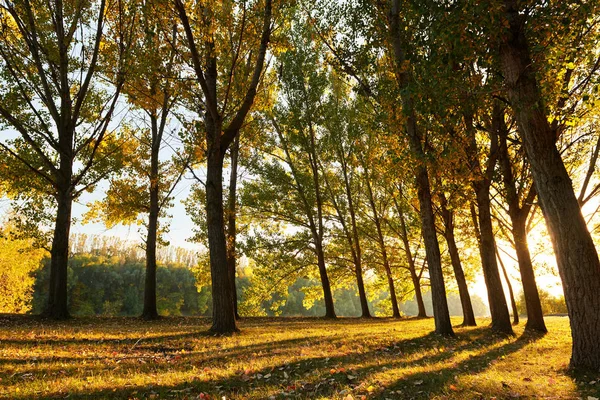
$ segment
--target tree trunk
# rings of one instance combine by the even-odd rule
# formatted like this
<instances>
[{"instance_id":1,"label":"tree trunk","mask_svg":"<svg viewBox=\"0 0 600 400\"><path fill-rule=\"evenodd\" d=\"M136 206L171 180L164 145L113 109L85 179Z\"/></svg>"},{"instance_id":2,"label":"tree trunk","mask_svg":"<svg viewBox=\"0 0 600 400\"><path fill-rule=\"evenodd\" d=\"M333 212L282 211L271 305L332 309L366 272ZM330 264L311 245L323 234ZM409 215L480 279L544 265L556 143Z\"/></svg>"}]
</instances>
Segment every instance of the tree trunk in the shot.
<instances>
[{"instance_id":1,"label":"tree trunk","mask_svg":"<svg viewBox=\"0 0 600 400\"><path fill-rule=\"evenodd\" d=\"M419 276L417 274L415 269L411 267L410 271L411 279L414 287L415 293L415 299L417 304L418 310L417 318L427 318L426 310L423 299Z\"/></svg>"},{"instance_id":2,"label":"tree trunk","mask_svg":"<svg viewBox=\"0 0 600 400\"><path fill-rule=\"evenodd\" d=\"M239 133L234 140L230 152L230 174L229 191L227 213L227 244L228 268L229 278L231 285L231 293L235 316L236 319L239 320L237 291L236 284L236 263L237 259L236 248L236 241L237 231L236 227L237 207L237 186L239 147Z\"/></svg>"},{"instance_id":3,"label":"tree trunk","mask_svg":"<svg viewBox=\"0 0 600 400\"><path fill-rule=\"evenodd\" d=\"M531 258L527 240L526 225L525 217L512 221L513 229L513 237L515 245L525 300L527 313L527 317L526 330L533 330L546 333L547 329L545 325L542 308Z\"/></svg>"},{"instance_id":4,"label":"tree trunk","mask_svg":"<svg viewBox=\"0 0 600 400\"><path fill-rule=\"evenodd\" d=\"M361 307L361 316L364 318L371 318L363 279L362 260L362 254L356 219L356 215L355 211L353 198L351 190L350 179L348 175L348 168L346 159L343 155L343 150L340 151L345 188L351 220L353 239L350 244L354 244L354 257L355 271Z\"/></svg>"},{"instance_id":5,"label":"tree trunk","mask_svg":"<svg viewBox=\"0 0 600 400\"><path fill-rule=\"evenodd\" d=\"M316 244L316 248L320 278L323 290L325 307L326 311L325 318L336 318L333 299L330 282L327 273L324 253L321 241L317 239Z\"/></svg>"},{"instance_id":6,"label":"tree trunk","mask_svg":"<svg viewBox=\"0 0 600 400\"><path fill-rule=\"evenodd\" d=\"M466 129L466 156L471 172L474 176L471 185L475 193L478 218L472 210L476 232L478 224L478 233L480 256L488 295L488 299L492 321L492 330L509 334L513 334L510 316L500 277L496 254L496 247L491 216L490 187L494 169L498 154L498 142L497 133L499 120L504 114L500 112L499 106L495 104L493 109L492 126L490 130L490 147L485 171L479 160L479 153L476 141L476 134L473 122L473 114L469 112L464 112L464 118Z\"/></svg>"},{"instance_id":7,"label":"tree trunk","mask_svg":"<svg viewBox=\"0 0 600 400\"><path fill-rule=\"evenodd\" d=\"M456 243L454 233L454 229L453 212L447 208L447 201L445 196L442 192L441 197L441 214L444 221L444 236L447 243L453 269L459 292L463 314L463 319L462 326L477 326L467 284Z\"/></svg>"},{"instance_id":8,"label":"tree trunk","mask_svg":"<svg viewBox=\"0 0 600 400\"><path fill-rule=\"evenodd\" d=\"M513 325L519 325L519 314L515 298L513 289L507 271L503 262L497 249L496 248L496 253L498 262L502 270L508 288L510 301L511 301L511 306L513 314Z\"/></svg>"},{"instance_id":9,"label":"tree trunk","mask_svg":"<svg viewBox=\"0 0 600 400\"><path fill-rule=\"evenodd\" d=\"M523 16L519 13L516 1L506 1L505 6L509 29L500 48L501 61L509 96L530 163L542 210L550 233L565 294L570 320L573 341L572 348L571 367L586 367L596 370L600 369L600 299L600 263L598 255L582 214L569 177L555 143L556 137L547 120L544 106L533 68L528 45L523 28Z\"/></svg>"},{"instance_id":10,"label":"tree trunk","mask_svg":"<svg viewBox=\"0 0 600 400\"><path fill-rule=\"evenodd\" d=\"M395 318L400 318L400 312L395 291L395 286L388 258L386 246L381 225L381 220L376 206L371 183L371 179L368 173L365 163L362 164L365 171L366 177L367 190L369 197L369 202L373 213L373 217L376 227L378 238L378 244L381 252L383 264L387 279L392 306L393 316Z\"/></svg>"},{"instance_id":11,"label":"tree trunk","mask_svg":"<svg viewBox=\"0 0 600 400\"><path fill-rule=\"evenodd\" d=\"M235 314L232 300L229 270L227 259L227 248L224 227L223 189L223 168L224 152L221 148L220 139L221 128L220 123L215 123L208 115L206 119L208 148L207 153L206 203L209 250L211 273L213 309L213 322L210 331L219 334L226 334L238 331L236 324Z\"/></svg>"},{"instance_id":12,"label":"tree trunk","mask_svg":"<svg viewBox=\"0 0 600 400\"><path fill-rule=\"evenodd\" d=\"M415 292L415 297L418 308L418 312L417 317L422 318L426 318L427 316L421 290L420 279L416 271L415 261L410 248L410 243L408 239L408 233L404 216L400 208L396 199L394 198L394 202L399 215L402 240L404 246L404 250L408 265L408 267Z\"/></svg>"},{"instance_id":13,"label":"tree trunk","mask_svg":"<svg viewBox=\"0 0 600 400\"><path fill-rule=\"evenodd\" d=\"M151 158L150 173L150 205L146 246L146 265L143 308L142 317L147 320L153 320L159 317L157 309L156 290L156 275L157 265L156 254L158 223L159 209L159 170L159 154L161 141L159 137L156 117L151 116L152 130Z\"/></svg>"},{"instance_id":14,"label":"tree trunk","mask_svg":"<svg viewBox=\"0 0 600 400\"><path fill-rule=\"evenodd\" d=\"M490 207L489 186L484 183L478 182L473 182L473 187L476 193L476 201L478 213L479 231L479 246L482 265L492 320L492 330L509 334L513 334L513 332L505 296L500 277L496 256L496 248L491 217Z\"/></svg>"},{"instance_id":15,"label":"tree trunk","mask_svg":"<svg viewBox=\"0 0 600 400\"><path fill-rule=\"evenodd\" d=\"M431 194L427 169L424 165L417 166L416 181L422 226L422 232L424 239L428 268L430 277L433 307L436 329L436 333L447 335L454 335L449 315L444 281L441 263L441 256L435 226L435 220L432 207ZM414 135L408 135L412 137L411 142L415 142ZM412 143L411 147L415 147L418 143ZM420 140L417 145L420 147ZM421 152L420 156L424 156Z\"/></svg>"},{"instance_id":16,"label":"tree trunk","mask_svg":"<svg viewBox=\"0 0 600 400\"><path fill-rule=\"evenodd\" d=\"M411 152L418 164L415 173L423 235L431 284L432 300L434 313L435 329L436 333L444 335L454 335L449 315L441 261L440 251L436 233L428 171L425 162L425 154L421 143L422 139L421 135L417 128L416 116L414 102L409 89L412 79L404 61L407 61L404 37L405 33L400 25L400 0L393 0L388 15L388 21L390 29L390 35L393 47L396 72L399 83L399 91L402 102L402 109L406 120L405 127Z\"/></svg>"},{"instance_id":17,"label":"tree trunk","mask_svg":"<svg viewBox=\"0 0 600 400\"><path fill-rule=\"evenodd\" d=\"M50 276L49 298L47 307L43 314L45 316L53 319L62 320L69 318L68 305L67 280L68 274L69 240L71 222L72 198L69 190L60 190L57 196L57 213L51 251ZM70 176L68 180L70 184Z\"/></svg>"},{"instance_id":18,"label":"tree trunk","mask_svg":"<svg viewBox=\"0 0 600 400\"><path fill-rule=\"evenodd\" d=\"M533 186L524 201L526 203L521 206L517 191L507 146L508 132L505 126L501 126L499 133L500 140L499 147L499 159L503 175L503 180L509 212L508 213L511 220L511 230L513 237L523 289L527 313L527 322L525 328L527 330L533 330L546 333L547 329L545 325L540 299L527 240L527 236L526 223L530 208L530 203L535 198Z\"/></svg>"}]
</instances>

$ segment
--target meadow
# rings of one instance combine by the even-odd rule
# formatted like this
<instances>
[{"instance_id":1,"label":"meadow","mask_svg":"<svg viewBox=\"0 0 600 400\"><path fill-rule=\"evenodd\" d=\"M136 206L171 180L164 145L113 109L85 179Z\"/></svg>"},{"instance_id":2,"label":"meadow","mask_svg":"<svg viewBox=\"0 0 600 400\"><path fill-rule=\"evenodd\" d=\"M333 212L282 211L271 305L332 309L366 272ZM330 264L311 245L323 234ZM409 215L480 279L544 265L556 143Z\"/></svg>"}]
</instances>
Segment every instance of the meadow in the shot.
<instances>
[{"instance_id":1,"label":"meadow","mask_svg":"<svg viewBox=\"0 0 600 400\"><path fill-rule=\"evenodd\" d=\"M564 317L547 317L549 333L543 336L523 333L523 323L515 328L516 336L493 335L487 327L489 320L480 319L476 328L456 328L456 338L447 338L433 334L434 319L344 319L244 318L240 323L241 333L223 337L208 335L209 320L200 318L163 318L152 323L132 318L95 318L53 322L30 317L0 316L0 397L14 399L70 398L111 399L419 399L482 399L539 398L592 400L600 395L600 373L569 370L570 344L569 320Z\"/></svg>"}]
</instances>

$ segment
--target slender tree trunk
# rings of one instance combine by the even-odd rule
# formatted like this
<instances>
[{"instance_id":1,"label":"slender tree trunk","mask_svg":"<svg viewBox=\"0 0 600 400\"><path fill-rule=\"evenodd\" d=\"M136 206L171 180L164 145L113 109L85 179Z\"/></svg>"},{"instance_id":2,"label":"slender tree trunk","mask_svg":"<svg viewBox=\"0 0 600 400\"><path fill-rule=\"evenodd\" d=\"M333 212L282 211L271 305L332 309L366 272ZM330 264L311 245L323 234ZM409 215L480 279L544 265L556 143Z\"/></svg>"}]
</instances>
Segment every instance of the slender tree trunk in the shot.
<instances>
[{"instance_id":1,"label":"slender tree trunk","mask_svg":"<svg viewBox=\"0 0 600 400\"><path fill-rule=\"evenodd\" d=\"M207 154L206 203L209 251L211 272L213 311L213 321L211 331L220 334L232 333L238 330L236 324L235 314L232 300L229 270L227 259L227 248L224 227L223 189L223 171L224 151L222 151L219 139L221 130L220 121L216 123L208 116L206 117L208 150Z\"/></svg>"},{"instance_id":2,"label":"slender tree trunk","mask_svg":"<svg viewBox=\"0 0 600 400\"><path fill-rule=\"evenodd\" d=\"M511 306L513 314L513 325L519 325L519 314L516 302L512 285L510 281L508 273L496 247L496 253L498 261L503 273L508 288L510 301L511 301Z\"/></svg>"},{"instance_id":3,"label":"slender tree trunk","mask_svg":"<svg viewBox=\"0 0 600 400\"><path fill-rule=\"evenodd\" d=\"M237 206L237 186L239 147L239 133L234 140L230 152L230 173L229 192L227 212L227 226L228 270L230 282L232 286L231 289L232 300L236 319L240 319L238 311L238 303L236 283L236 263L237 259L236 248L236 240L237 232L236 228Z\"/></svg>"},{"instance_id":4,"label":"slender tree trunk","mask_svg":"<svg viewBox=\"0 0 600 400\"><path fill-rule=\"evenodd\" d=\"M142 318L149 320L157 319L158 317L156 294L156 275L157 265L156 254L158 225L159 207L159 154L161 141L158 132L157 120L155 116L151 116L152 141L151 148L150 183L150 205L148 225L148 230L146 242L146 267Z\"/></svg>"},{"instance_id":5,"label":"slender tree trunk","mask_svg":"<svg viewBox=\"0 0 600 400\"><path fill-rule=\"evenodd\" d=\"M476 322L468 288L455 239L454 230L453 212L447 208L447 201L445 196L442 192L441 197L441 214L444 221L444 236L447 243L453 269L459 292L463 314L463 321L462 326L476 326Z\"/></svg>"},{"instance_id":6,"label":"slender tree trunk","mask_svg":"<svg viewBox=\"0 0 600 400\"><path fill-rule=\"evenodd\" d=\"M492 330L509 334L513 333L507 304L499 273L495 250L496 247L495 242L491 217L490 207L489 186L474 182L473 186L476 193L476 201L478 213L479 231L480 235L479 240L480 255L483 269L492 320Z\"/></svg>"},{"instance_id":7,"label":"slender tree trunk","mask_svg":"<svg viewBox=\"0 0 600 400\"><path fill-rule=\"evenodd\" d=\"M545 325L541 303L537 286L530 253L528 246L526 228L526 218L521 218L512 221L513 227L512 231L515 244L515 248L519 265L519 269L524 293L527 313L527 318L526 329L547 333L547 329Z\"/></svg>"},{"instance_id":8,"label":"slender tree trunk","mask_svg":"<svg viewBox=\"0 0 600 400\"><path fill-rule=\"evenodd\" d=\"M526 225L531 203L535 197L535 190L532 186L525 199L522 207L521 205L517 191L509 155L508 150L508 132L503 120L499 130L499 159L503 175L503 180L509 212L508 212L511 222L511 230L513 237L523 289L527 313L527 322L525 328L527 330L533 330L546 333L547 329L545 325L543 314L530 253L528 246Z\"/></svg>"},{"instance_id":9,"label":"slender tree trunk","mask_svg":"<svg viewBox=\"0 0 600 400\"><path fill-rule=\"evenodd\" d=\"M410 271L411 279L414 287L415 293L415 298L417 305L418 309L417 318L427 318L426 309L424 303L421 286L420 283L420 279L414 268L411 268Z\"/></svg>"},{"instance_id":10,"label":"slender tree trunk","mask_svg":"<svg viewBox=\"0 0 600 400\"><path fill-rule=\"evenodd\" d=\"M411 152L418 164L415 171L415 179L418 195L422 228L422 233L424 240L431 285L432 299L436 333L444 335L454 335L448 309L439 245L436 233L434 216L432 204L429 177L422 145L422 137L417 128L416 114L413 99L409 89L412 82L410 73L405 64L407 60L406 38L400 22L400 15L401 9L400 0L391 0L391 7L388 11L388 20L395 64L402 104L402 109L406 120L405 128Z\"/></svg>"},{"instance_id":11,"label":"slender tree trunk","mask_svg":"<svg viewBox=\"0 0 600 400\"><path fill-rule=\"evenodd\" d=\"M407 260L408 267L415 292L415 299L417 303L418 309L417 317L422 318L426 318L427 316L422 294L420 282L420 278L416 271L415 260L411 251L405 219L396 199L394 198L394 202L399 215L401 232L401 237L404 247L405 256Z\"/></svg>"},{"instance_id":12,"label":"slender tree trunk","mask_svg":"<svg viewBox=\"0 0 600 400\"><path fill-rule=\"evenodd\" d=\"M318 166L316 158L314 134L311 124L310 131L311 134L310 141L312 147L309 152L313 181L316 197L317 216L315 217L312 204L308 202L305 192L301 184L284 135L276 120L272 120L273 124L281 142L286 155L287 161L295 181L296 190L301 198L304 207L311 233L314 242L319 272L323 293L326 312L325 318L336 318L333 299L330 282L328 277L322 240L324 231L322 215L322 206L318 170Z\"/></svg>"},{"instance_id":13,"label":"slender tree trunk","mask_svg":"<svg viewBox=\"0 0 600 400\"><path fill-rule=\"evenodd\" d=\"M444 280L441 265L441 256L435 226L428 172L425 165L417 166L416 180L422 226L422 232L424 240L430 279L436 332L445 335L454 335L449 315ZM417 143L413 143L411 147L415 147ZM420 147L420 140L418 144Z\"/></svg>"},{"instance_id":14,"label":"slender tree trunk","mask_svg":"<svg viewBox=\"0 0 600 400\"><path fill-rule=\"evenodd\" d=\"M368 169L363 161L363 168L365 171L366 177L367 191L369 198L369 202L373 215L374 222L376 226L379 247L381 252L383 264L387 279L392 306L393 316L395 318L400 318L400 312L395 291L395 286L388 258L386 246L381 224L381 220L376 206L371 183L371 179L368 173Z\"/></svg>"},{"instance_id":15,"label":"slender tree trunk","mask_svg":"<svg viewBox=\"0 0 600 400\"><path fill-rule=\"evenodd\" d=\"M479 247L482 267L488 295L488 299L492 321L492 330L509 334L513 334L508 308L501 281L496 255L496 247L491 216L490 187L492 173L497 160L497 150L498 144L497 133L499 121L499 110L496 104L493 111L492 129L490 129L491 142L487 165L484 171L480 163L472 114L468 113L464 114L467 138L467 161L475 178L471 183L476 196L476 200L478 219L474 213L474 225L478 225Z\"/></svg>"},{"instance_id":16,"label":"slender tree trunk","mask_svg":"<svg viewBox=\"0 0 600 400\"><path fill-rule=\"evenodd\" d=\"M356 219L356 215L355 211L353 198L351 190L350 179L348 175L348 168L346 158L342 155L341 160L344 179L345 189L351 220L354 249L354 257L355 271L361 307L361 316L364 318L371 318L363 279L362 260L362 254Z\"/></svg>"},{"instance_id":17,"label":"slender tree trunk","mask_svg":"<svg viewBox=\"0 0 600 400\"><path fill-rule=\"evenodd\" d=\"M325 257L321 240L316 240L316 249L318 262L318 266L320 277L321 283L323 290L324 300L326 312L325 317L328 318L336 318L333 299L330 282L328 276L326 268Z\"/></svg>"},{"instance_id":18,"label":"slender tree trunk","mask_svg":"<svg viewBox=\"0 0 600 400\"><path fill-rule=\"evenodd\" d=\"M67 284L69 249L69 239L71 223L72 197L68 189L59 191L57 197L57 213L51 251L50 276L50 283L48 305L43 315L53 319L61 320L69 318ZM68 180L70 183L70 176Z\"/></svg>"},{"instance_id":19,"label":"slender tree trunk","mask_svg":"<svg viewBox=\"0 0 600 400\"><path fill-rule=\"evenodd\" d=\"M570 320L573 342L571 362L572 367L587 367L596 370L600 369L600 296L600 263L598 255L582 214L570 179L555 143L557 134L552 131L547 119L542 97L538 86L529 51L529 46L525 36L523 16L519 11L517 1L505 0L506 18L509 24L509 29L500 48L500 57L510 100L512 104L530 163L542 210L550 233L559 271L563 284Z\"/></svg>"}]
</instances>

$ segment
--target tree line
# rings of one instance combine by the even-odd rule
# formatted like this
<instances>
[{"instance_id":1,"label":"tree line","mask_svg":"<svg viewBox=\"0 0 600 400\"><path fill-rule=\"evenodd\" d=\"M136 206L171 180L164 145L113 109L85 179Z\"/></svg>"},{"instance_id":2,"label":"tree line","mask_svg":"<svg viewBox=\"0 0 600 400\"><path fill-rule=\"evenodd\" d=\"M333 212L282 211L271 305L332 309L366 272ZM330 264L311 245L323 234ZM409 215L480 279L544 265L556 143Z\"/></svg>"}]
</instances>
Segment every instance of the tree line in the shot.
<instances>
[{"instance_id":1,"label":"tree line","mask_svg":"<svg viewBox=\"0 0 600 400\"><path fill-rule=\"evenodd\" d=\"M254 261L255 295L272 296L302 276L317 279L326 317L335 318L334 288L356 284L363 318L370 316L368 287L376 283L388 290L392 316L400 316L399 299L405 291L415 293L420 315L425 315L421 290L424 279L430 287L436 333L453 336L446 289L453 278L460 296L465 325L476 324L468 283L477 258L485 279L493 330L512 335L512 322L502 280L508 281L497 241L501 238L515 249L528 319L525 329L546 332L527 235L543 217L552 243L570 317L573 341L572 366L600 368L600 296L600 261L582 207L595 204L599 187L595 169L600 147L597 131L600 5L596 2L442 1L408 2L400 0L284 1L88 0L41 2L37 0L0 1L0 121L4 131L0 146L0 187L3 195L13 199L15 229L50 250L46 317L68 318L68 265L73 202L107 180L106 196L90 205L86 220L139 224L146 233L143 317L157 318L157 247L163 242L177 185L185 178L197 182L185 206L197 226L194 239L207 245L206 273L210 280L214 333L237 331L236 265L242 255Z\"/></svg>"}]
</instances>

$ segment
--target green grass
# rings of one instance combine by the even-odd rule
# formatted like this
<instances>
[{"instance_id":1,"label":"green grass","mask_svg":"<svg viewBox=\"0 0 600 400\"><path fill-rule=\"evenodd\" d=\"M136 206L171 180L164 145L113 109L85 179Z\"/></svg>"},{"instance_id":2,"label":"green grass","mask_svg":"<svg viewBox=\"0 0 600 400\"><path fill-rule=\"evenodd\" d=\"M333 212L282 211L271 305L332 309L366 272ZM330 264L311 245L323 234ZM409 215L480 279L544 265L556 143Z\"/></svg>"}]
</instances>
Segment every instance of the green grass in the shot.
<instances>
[{"instance_id":1,"label":"green grass","mask_svg":"<svg viewBox=\"0 0 600 400\"><path fill-rule=\"evenodd\" d=\"M516 327L516 337L494 336L486 326L490 321L480 319L478 328L456 328L457 338L449 339L432 334L434 320L346 319L331 321L316 319L282 319L248 318L240 323L241 333L228 337L214 337L206 333L209 321L198 318L165 318L155 323L128 318L96 319L76 319L65 322L48 322L26 317L0 317L0 397L15 399L46 398L209 399L394 399L431 398L435 399L576 398L600 397L600 374L568 371L570 352L570 334L567 317L550 317L546 320L550 333L544 336L523 335L523 325Z\"/></svg>"}]
</instances>

